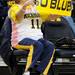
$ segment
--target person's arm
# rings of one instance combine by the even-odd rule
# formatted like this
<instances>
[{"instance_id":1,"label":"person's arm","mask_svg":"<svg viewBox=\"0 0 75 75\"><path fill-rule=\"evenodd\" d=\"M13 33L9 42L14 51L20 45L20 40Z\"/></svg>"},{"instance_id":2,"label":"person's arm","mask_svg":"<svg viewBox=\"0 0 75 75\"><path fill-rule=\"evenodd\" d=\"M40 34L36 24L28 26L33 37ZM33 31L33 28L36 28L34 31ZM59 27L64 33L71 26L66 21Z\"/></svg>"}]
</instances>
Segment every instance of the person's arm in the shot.
<instances>
[{"instance_id":1,"label":"person's arm","mask_svg":"<svg viewBox=\"0 0 75 75\"><path fill-rule=\"evenodd\" d=\"M24 18L25 11L27 6L32 5L33 5L33 1L29 0L27 1L23 4L17 4L11 5L13 6L9 9L8 14L9 18L14 21L18 23Z\"/></svg>"}]
</instances>

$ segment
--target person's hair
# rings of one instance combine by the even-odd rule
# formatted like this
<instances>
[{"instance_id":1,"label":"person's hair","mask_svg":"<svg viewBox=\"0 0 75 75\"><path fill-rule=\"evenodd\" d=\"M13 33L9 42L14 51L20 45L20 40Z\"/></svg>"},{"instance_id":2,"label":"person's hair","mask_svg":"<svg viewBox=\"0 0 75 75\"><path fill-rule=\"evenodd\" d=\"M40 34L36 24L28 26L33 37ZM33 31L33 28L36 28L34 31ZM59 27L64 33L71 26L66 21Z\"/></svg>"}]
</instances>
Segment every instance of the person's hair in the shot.
<instances>
[{"instance_id":1,"label":"person's hair","mask_svg":"<svg viewBox=\"0 0 75 75\"><path fill-rule=\"evenodd\" d=\"M18 4L20 1L21 0L7 0L10 1L16 1L14 2Z\"/></svg>"}]
</instances>

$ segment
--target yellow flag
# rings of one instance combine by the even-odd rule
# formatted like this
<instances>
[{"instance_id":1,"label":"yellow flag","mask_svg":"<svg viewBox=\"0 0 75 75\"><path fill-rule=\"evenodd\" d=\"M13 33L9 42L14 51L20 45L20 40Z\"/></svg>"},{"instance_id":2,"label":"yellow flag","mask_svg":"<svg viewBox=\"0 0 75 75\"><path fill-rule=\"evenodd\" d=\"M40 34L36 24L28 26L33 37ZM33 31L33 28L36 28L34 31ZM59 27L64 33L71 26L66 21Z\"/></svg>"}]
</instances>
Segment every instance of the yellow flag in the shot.
<instances>
[{"instance_id":1,"label":"yellow flag","mask_svg":"<svg viewBox=\"0 0 75 75\"><path fill-rule=\"evenodd\" d=\"M50 18L49 17L50 15L54 15L67 16L71 16L72 5L71 4L71 0L36 0L35 3L34 7L33 5L31 5L27 6L24 14L26 14L22 16L25 16L22 18L26 18L24 17L29 18L34 18L38 16L42 18L42 20L46 20ZM12 5L12 6L9 11L11 13L9 13L11 18L13 18L15 20L19 20L19 18L21 18L22 15L21 12L19 16L21 17L18 17L17 19L16 14L19 10L21 10L19 6L16 4Z\"/></svg>"},{"instance_id":2,"label":"yellow flag","mask_svg":"<svg viewBox=\"0 0 75 75\"><path fill-rule=\"evenodd\" d=\"M64 16L71 16L72 5L71 4L71 0L37 0L36 3L37 4L36 9L38 11L42 18L46 19L50 14L54 14Z\"/></svg>"}]
</instances>

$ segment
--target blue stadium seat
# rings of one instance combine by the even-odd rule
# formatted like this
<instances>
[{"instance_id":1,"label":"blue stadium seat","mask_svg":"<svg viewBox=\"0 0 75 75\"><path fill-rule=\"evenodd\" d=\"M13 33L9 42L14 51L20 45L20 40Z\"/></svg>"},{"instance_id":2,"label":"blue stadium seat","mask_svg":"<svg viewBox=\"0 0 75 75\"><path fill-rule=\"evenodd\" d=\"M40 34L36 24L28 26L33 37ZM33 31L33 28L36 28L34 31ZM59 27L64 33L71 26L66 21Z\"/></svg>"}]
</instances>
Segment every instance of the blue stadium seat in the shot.
<instances>
[{"instance_id":1,"label":"blue stadium seat","mask_svg":"<svg viewBox=\"0 0 75 75\"><path fill-rule=\"evenodd\" d=\"M75 49L74 45L75 47L75 41L71 40L74 39L75 39L75 26L73 21L71 17L61 17L61 22L52 22L48 21L47 23L47 21L42 24L42 30L44 38L50 41L51 41L56 45L58 40L60 39L61 43L65 43L65 38L67 38L67 42L69 43L70 41L70 44L73 42L74 44L71 45L71 46L69 45L70 46L62 48L57 46L56 47L56 51L57 55L55 56L64 57L68 57L68 58L72 57L75 53Z\"/></svg>"}]
</instances>

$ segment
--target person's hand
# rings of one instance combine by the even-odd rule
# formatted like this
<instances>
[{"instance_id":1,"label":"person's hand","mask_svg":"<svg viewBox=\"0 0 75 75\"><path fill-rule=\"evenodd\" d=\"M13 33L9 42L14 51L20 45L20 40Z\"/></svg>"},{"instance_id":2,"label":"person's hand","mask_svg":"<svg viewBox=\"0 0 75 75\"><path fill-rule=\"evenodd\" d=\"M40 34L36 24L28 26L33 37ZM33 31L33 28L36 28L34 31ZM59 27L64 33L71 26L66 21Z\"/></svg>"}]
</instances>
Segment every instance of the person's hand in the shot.
<instances>
[{"instance_id":1,"label":"person's hand","mask_svg":"<svg viewBox=\"0 0 75 75\"><path fill-rule=\"evenodd\" d=\"M27 0L26 2L25 0L24 6L33 5L34 5L34 0Z\"/></svg>"},{"instance_id":2,"label":"person's hand","mask_svg":"<svg viewBox=\"0 0 75 75\"><path fill-rule=\"evenodd\" d=\"M54 21L61 16L59 15L50 14L49 19L50 21Z\"/></svg>"}]
</instances>

